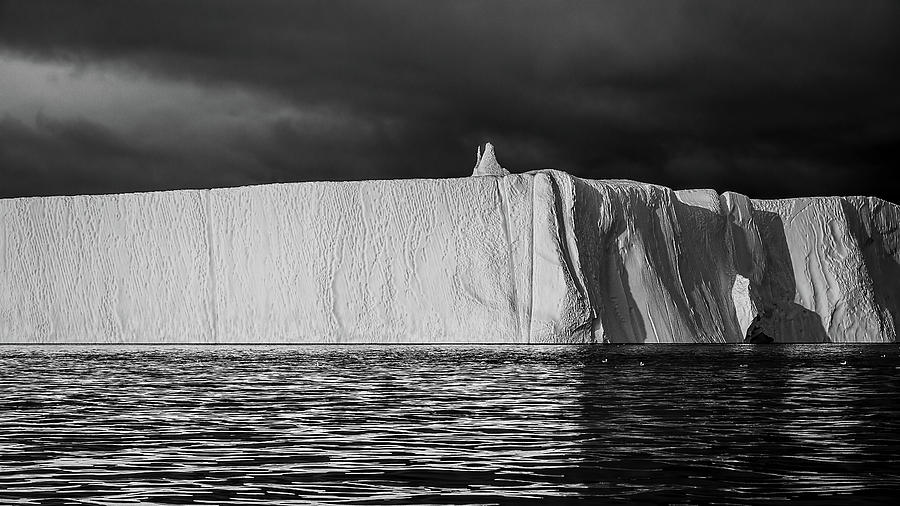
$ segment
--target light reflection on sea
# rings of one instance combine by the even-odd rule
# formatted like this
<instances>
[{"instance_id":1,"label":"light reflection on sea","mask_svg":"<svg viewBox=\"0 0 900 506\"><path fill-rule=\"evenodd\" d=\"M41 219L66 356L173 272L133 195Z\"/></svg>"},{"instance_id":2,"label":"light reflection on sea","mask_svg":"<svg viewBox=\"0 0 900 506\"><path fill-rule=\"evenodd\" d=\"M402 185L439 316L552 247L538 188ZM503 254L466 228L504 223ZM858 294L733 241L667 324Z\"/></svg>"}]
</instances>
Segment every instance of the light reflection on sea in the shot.
<instances>
[{"instance_id":1,"label":"light reflection on sea","mask_svg":"<svg viewBox=\"0 0 900 506\"><path fill-rule=\"evenodd\" d=\"M103 504L126 503L474 503L523 502L553 497L559 502L579 502L587 498L636 502L747 502L884 500L900 488L900 348L896 345L757 346L646 346L0 346L0 503L41 504L51 500Z\"/></svg>"}]
</instances>

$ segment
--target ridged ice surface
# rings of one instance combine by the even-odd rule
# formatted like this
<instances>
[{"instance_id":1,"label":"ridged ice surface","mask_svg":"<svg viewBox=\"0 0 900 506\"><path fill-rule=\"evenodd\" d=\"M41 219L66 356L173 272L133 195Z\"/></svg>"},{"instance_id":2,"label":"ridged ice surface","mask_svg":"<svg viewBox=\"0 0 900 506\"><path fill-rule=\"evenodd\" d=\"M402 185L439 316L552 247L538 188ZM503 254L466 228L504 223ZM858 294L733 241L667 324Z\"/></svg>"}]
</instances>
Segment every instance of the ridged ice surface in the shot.
<instances>
[{"instance_id":1,"label":"ridged ice surface","mask_svg":"<svg viewBox=\"0 0 900 506\"><path fill-rule=\"evenodd\" d=\"M491 340L514 342L520 340L512 265L510 249L497 180L472 178L459 180L297 184L214 190L210 195L214 322L213 336L220 342L272 341L373 342Z\"/></svg>"},{"instance_id":2,"label":"ridged ice surface","mask_svg":"<svg viewBox=\"0 0 900 506\"><path fill-rule=\"evenodd\" d=\"M120 195L32 198L0 200L0 340L34 342L112 342L171 341L205 342L212 340L210 257L206 191L178 191Z\"/></svg>"},{"instance_id":3,"label":"ridged ice surface","mask_svg":"<svg viewBox=\"0 0 900 506\"><path fill-rule=\"evenodd\" d=\"M479 160L475 177L453 179L279 184L225 189L96 196L4 199L0 204L0 342L268 342L272 343L403 342L741 342L747 334L761 332L779 342L895 342L900 314L900 207L866 197L807 198L767 201L708 190L681 190L630 181L583 180L553 169L504 176L490 148Z\"/></svg>"},{"instance_id":4,"label":"ridged ice surface","mask_svg":"<svg viewBox=\"0 0 900 506\"><path fill-rule=\"evenodd\" d=\"M756 293L757 305L763 312L763 325L770 327L773 335L783 336L782 341L821 342L895 341L900 310L900 232L900 214L897 206L874 198L835 198L754 201L754 212L763 237L768 258L767 275Z\"/></svg>"}]
</instances>

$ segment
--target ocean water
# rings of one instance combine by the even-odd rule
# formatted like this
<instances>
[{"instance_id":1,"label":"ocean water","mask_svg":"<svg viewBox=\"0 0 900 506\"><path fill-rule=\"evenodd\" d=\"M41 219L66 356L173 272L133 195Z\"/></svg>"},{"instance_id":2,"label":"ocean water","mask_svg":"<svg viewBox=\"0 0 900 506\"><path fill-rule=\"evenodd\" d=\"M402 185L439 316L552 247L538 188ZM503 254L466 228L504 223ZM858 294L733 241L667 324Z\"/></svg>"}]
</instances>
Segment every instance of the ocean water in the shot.
<instances>
[{"instance_id":1,"label":"ocean water","mask_svg":"<svg viewBox=\"0 0 900 506\"><path fill-rule=\"evenodd\" d=\"M660 503L889 502L900 488L900 345L652 346L0 346L0 504L234 504L293 503L483 504L540 502L552 497L556 503L637 502Z\"/></svg>"}]
</instances>

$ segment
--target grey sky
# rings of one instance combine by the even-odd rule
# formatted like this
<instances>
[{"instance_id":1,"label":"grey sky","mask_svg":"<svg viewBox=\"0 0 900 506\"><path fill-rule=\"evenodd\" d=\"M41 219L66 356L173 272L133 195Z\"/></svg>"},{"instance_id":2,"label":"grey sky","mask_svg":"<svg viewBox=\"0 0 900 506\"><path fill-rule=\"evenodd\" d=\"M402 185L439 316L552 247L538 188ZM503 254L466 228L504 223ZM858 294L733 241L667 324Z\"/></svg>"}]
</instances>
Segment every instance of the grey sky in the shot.
<instances>
[{"instance_id":1,"label":"grey sky","mask_svg":"<svg viewBox=\"0 0 900 506\"><path fill-rule=\"evenodd\" d=\"M535 1L424 2L418 1L84 1L0 0L0 196L92 193L310 180L465 176L473 166L475 145L491 139L503 164L515 171L552 166L592 178L628 178L673 186L730 189L761 197L833 194L872 194L899 201L900 193L888 185L900 158L900 95L895 91L900 65L900 3L892 1L691 2L665 1L571 2Z\"/></svg>"}]
</instances>

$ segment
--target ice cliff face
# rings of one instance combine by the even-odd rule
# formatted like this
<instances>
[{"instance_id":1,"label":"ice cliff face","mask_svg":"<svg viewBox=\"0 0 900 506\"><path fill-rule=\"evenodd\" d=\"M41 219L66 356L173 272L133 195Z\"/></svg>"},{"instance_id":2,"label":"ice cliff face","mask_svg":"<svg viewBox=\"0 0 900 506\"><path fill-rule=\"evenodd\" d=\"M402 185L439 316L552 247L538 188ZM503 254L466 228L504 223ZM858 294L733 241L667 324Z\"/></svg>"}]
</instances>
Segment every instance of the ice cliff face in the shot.
<instances>
[{"instance_id":1,"label":"ice cliff face","mask_svg":"<svg viewBox=\"0 0 900 506\"><path fill-rule=\"evenodd\" d=\"M892 203L861 197L754 200L738 194L699 190L680 191L629 181L586 181L552 169L511 175L498 164L490 145L478 157L473 177L456 179L278 184L238 188L95 196L0 199L0 342L742 342L749 332L783 342L895 342L900 314L900 208Z\"/></svg>"}]
</instances>

